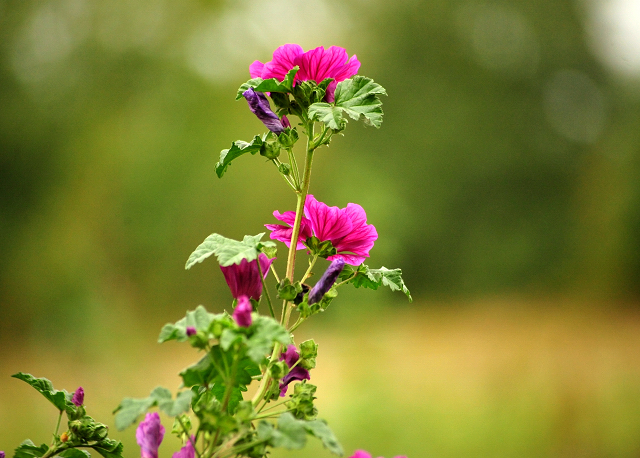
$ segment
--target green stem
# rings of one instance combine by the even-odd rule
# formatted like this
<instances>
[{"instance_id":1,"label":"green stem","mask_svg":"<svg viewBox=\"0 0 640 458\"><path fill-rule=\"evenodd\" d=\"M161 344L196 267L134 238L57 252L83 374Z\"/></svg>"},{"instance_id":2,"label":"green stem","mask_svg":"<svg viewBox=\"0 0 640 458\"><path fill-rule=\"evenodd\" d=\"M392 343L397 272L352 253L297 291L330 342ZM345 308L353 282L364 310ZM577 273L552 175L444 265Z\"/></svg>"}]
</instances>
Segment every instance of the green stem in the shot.
<instances>
[{"instance_id":1,"label":"green stem","mask_svg":"<svg viewBox=\"0 0 640 458\"><path fill-rule=\"evenodd\" d=\"M293 333L305 320L304 318L300 317L299 317L297 321L292 326L289 330L290 333Z\"/></svg>"},{"instance_id":2,"label":"green stem","mask_svg":"<svg viewBox=\"0 0 640 458\"><path fill-rule=\"evenodd\" d=\"M262 412L263 411L267 411L274 408L286 403L289 402L289 399L285 399L287 400L280 401L267 408L265 408L267 404L267 403L264 404L261 409L259 409L258 413Z\"/></svg>"},{"instance_id":3,"label":"green stem","mask_svg":"<svg viewBox=\"0 0 640 458\"><path fill-rule=\"evenodd\" d=\"M346 283L347 283L355 278L358 274L359 273L355 273L354 275L341 282L334 285L335 289L336 288Z\"/></svg>"},{"instance_id":4,"label":"green stem","mask_svg":"<svg viewBox=\"0 0 640 458\"><path fill-rule=\"evenodd\" d=\"M311 270L314 266L318 258L318 255L314 255L312 259L310 260L309 265L309 266L303 277L301 281L301 283L303 283L309 278L311 274Z\"/></svg>"},{"instance_id":5,"label":"green stem","mask_svg":"<svg viewBox=\"0 0 640 458\"><path fill-rule=\"evenodd\" d=\"M280 279L272 263L270 267L271 270L277 283L280 283Z\"/></svg>"},{"instance_id":6,"label":"green stem","mask_svg":"<svg viewBox=\"0 0 640 458\"><path fill-rule=\"evenodd\" d=\"M290 179L279 171L279 163L282 163L277 159L273 159L272 161L277 168L278 168L278 172L289 186L294 192L298 192L298 189L297 184L292 183Z\"/></svg>"},{"instance_id":7,"label":"green stem","mask_svg":"<svg viewBox=\"0 0 640 458\"><path fill-rule=\"evenodd\" d=\"M182 427L183 431L187 436L196 454L199 458L201 457L201 454L197 451L195 440L189 434L189 432L185 426L181 418L182 417L178 415L176 418L180 424L181 428Z\"/></svg>"},{"instance_id":8,"label":"green stem","mask_svg":"<svg viewBox=\"0 0 640 458\"><path fill-rule=\"evenodd\" d=\"M278 412L261 415L256 416L254 419L255 420L263 419L281 415L281 414L289 411L288 408L287 410L279 411Z\"/></svg>"},{"instance_id":9,"label":"green stem","mask_svg":"<svg viewBox=\"0 0 640 458\"><path fill-rule=\"evenodd\" d=\"M296 189L300 190L300 176L296 158L291 148L288 148L287 150L290 164L295 183L296 183Z\"/></svg>"},{"instance_id":10,"label":"green stem","mask_svg":"<svg viewBox=\"0 0 640 458\"><path fill-rule=\"evenodd\" d=\"M257 264L260 278L263 286L263 293L265 294L271 315L275 320L275 314L270 297L268 290L263 273L261 267L260 262L258 257L257 262Z\"/></svg>"},{"instance_id":11,"label":"green stem","mask_svg":"<svg viewBox=\"0 0 640 458\"><path fill-rule=\"evenodd\" d=\"M63 412L61 409L60 411L56 426L54 436L56 436L58 435L59 427L60 425Z\"/></svg>"}]
</instances>

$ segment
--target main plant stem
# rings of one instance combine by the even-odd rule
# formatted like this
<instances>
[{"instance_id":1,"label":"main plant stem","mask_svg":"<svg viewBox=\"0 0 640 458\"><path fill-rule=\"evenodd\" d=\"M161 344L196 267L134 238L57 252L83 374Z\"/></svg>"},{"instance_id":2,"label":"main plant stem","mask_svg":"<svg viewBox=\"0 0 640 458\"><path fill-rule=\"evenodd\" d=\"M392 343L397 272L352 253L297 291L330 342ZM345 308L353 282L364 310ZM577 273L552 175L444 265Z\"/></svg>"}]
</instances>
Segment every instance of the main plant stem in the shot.
<instances>
[{"instance_id":1,"label":"main plant stem","mask_svg":"<svg viewBox=\"0 0 640 458\"><path fill-rule=\"evenodd\" d=\"M294 222L288 256L286 274L286 276L292 284L294 282L295 264L297 245L306 198L309 189L311 170L314 148L313 142L314 130L314 125L313 121L309 121L306 127L307 133L307 140L306 157L301 189L297 194L296 216ZM270 373L267 370L251 403L255 405L263 398L271 379ZM285 301L283 305L283 317L282 324L286 329L290 317L291 311L289 304ZM282 351L282 345L276 342L270 361L277 361Z\"/></svg>"}]
</instances>

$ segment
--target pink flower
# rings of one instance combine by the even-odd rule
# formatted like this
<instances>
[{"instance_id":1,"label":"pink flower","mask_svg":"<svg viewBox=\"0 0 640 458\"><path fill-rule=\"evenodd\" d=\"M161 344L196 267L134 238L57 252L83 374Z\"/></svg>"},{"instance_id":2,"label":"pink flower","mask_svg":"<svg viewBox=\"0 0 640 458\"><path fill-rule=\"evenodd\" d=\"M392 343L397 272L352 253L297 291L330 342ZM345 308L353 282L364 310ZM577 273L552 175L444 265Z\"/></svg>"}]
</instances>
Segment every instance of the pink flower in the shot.
<instances>
[{"instance_id":1,"label":"pink flower","mask_svg":"<svg viewBox=\"0 0 640 458\"><path fill-rule=\"evenodd\" d=\"M360 64L355 54L350 58L344 48L332 46L325 50L322 46L305 52L298 44L285 44L274 51L272 60L263 64L258 61L253 62L249 68L251 77L264 79L275 78L280 81L284 80L286 74L295 66L300 66L294 80L294 86L296 81L314 80L317 84L327 78L334 78L333 82L328 86L325 97L328 102L333 102L335 90L337 83L357 74Z\"/></svg>"},{"instance_id":2,"label":"pink flower","mask_svg":"<svg viewBox=\"0 0 640 458\"><path fill-rule=\"evenodd\" d=\"M235 308L233 313L233 317L237 324L241 327L249 327L252 323L252 318L251 313L253 312L253 308L250 302L248 297L245 295L243 295L238 298L238 302Z\"/></svg>"},{"instance_id":3,"label":"pink flower","mask_svg":"<svg viewBox=\"0 0 640 458\"><path fill-rule=\"evenodd\" d=\"M371 454L363 450L356 450L354 454L349 458L372 458ZM394 458L408 458L405 456L397 456ZM383 457L378 457L381 458Z\"/></svg>"},{"instance_id":4,"label":"pink flower","mask_svg":"<svg viewBox=\"0 0 640 458\"><path fill-rule=\"evenodd\" d=\"M195 456L195 450L192 444L192 441L195 440L194 436L191 436L191 440L188 440L184 446L178 451L173 454L171 458L194 458Z\"/></svg>"},{"instance_id":5,"label":"pink flower","mask_svg":"<svg viewBox=\"0 0 640 458\"><path fill-rule=\"evenodd\" d=\"M78 387L78 388L74 393L72 397L72 403L77 406L79 406L83 405L84 399L84 391L82 387Z\"/></svg>"},{"instance_id":6,"label":"pink flower","mask_svg":"<svg viewBox=\"0 0 640 458\"><path fill-rule=\"evenodd\" d=\"M147 413L144 420L139 425L136 431L136 440L141 449L141 458L158 458L158 449L163 439L165 433L165 429L161 424L159 415L156 411L152 413Z\"/></svg>"},{"instance_id":7,"label":"pink flower","mask_svg":"<svg viewBox=\"0 0 640 458\"><path fill-rule=\"evenodd\" d=\"M224 267L220 267L227 283L231 291L233 297L237 299L241 296L247 296L255 300L259 300L263 287L259 272L257 260L248 261L244 258L240 263ZM271 264L275 258L271 259L267 257L264 253L260 253L258 257L263 277L266 278Z\"/></svg>"},{"instance_id":8,"label":"pink flower","mask_svg":"<svg viewBox=\"0 0 640 458\"><path fill-rule=\"evenodd\" d=\"M296 364L299 360L300 356L294 344L290 344L285 352L281 354L280 359L285 361L285 362L291 369L282 380L279 386L280 390L280 397L284 397L286 394L288 386L291 382L295 381L310 380L310 374L308 370Z\"/></svg>"},{"instance_id":9,"label":"pink flower","mask_svg":"<svg viewBox=\"0 0 640 458\"><path fill-rule=\"evenodd\" d=\"M330 207L323 203L316 200L313 195L308 195L305 202L304 211L306 217L302 217L300 235L297 242L297 249L305 249L303 242L312 235L318 238L321 242L329 240L337 251L336 255L328 256L328 260L343 259L345 263L356 266L364 262L378 237L377 231L374 226L366 223L366 213L360 205L349 203L346 208ZM291 241L292 231L291 227L275 224L267 224L266 227L272 231L269 238L283 242L289 246ZM274 217L290 226L294 224L295 212L286 212L282 214L275 210Z\"/></svg>"}]
</instances>

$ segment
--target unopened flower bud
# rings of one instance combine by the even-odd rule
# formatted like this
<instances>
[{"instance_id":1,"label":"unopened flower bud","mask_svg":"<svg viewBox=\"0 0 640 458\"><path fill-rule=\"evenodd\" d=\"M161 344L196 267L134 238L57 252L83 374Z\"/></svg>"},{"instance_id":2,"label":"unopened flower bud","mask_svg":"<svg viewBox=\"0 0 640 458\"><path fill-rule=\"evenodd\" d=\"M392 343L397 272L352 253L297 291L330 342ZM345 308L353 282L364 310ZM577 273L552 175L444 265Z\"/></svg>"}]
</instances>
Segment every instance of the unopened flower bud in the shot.
<instances>
[{"instance_id":1,"label":"unopened flower bud","mask_svg":"<svg viewBox=\"0 0 640 458\"><path fill-rule=\"evenodd\" d=\"M239 296L236 308L234 309L233 316L234 319L240 327L249 327L252 323L252 319L251 315L253 308L247 296Z\"/></svg>"},{"instance_id":2,"label":"unopened flower bud","mask_svg":"<svg viewBox=\"0 0 640 458\"><path fill-rule=\"evenodd\" d=\"M78 387L78 388L74 393L72 399L72 403L76 406L78 407L83 405L84 401L84 391L82 387Z\"/></svg>"},{"instance_id":3,"label":"unopened flower bud","mask_svg":"<svg viewBox=\"0 0 640 458\"><path fill-rule=\"evenodd\" d=\"M0 458L5 458L5 453L4 451L0 451Z\"/></svg>"},{"instance_id":4,"label":"unopened flower bud","mask_svg":"<svg viewBox=\"0 0 640 458\"><path fill-rule=\"evenodd\" d=\"M341 257L332 262L315 286L310 290L308 301L309 305L319 302L327 292L331 289L344 267L345 263Z\"/></svg>"},{"instance_id":5,"label":"unopened flower bud","mask_svg":"<svg viewBox=\"0 0 640 458\"><path fill-rule=\"evenodd\" d=\"M192 326L188 326L186 329L186 335L190 337L196 334L197 332L196 328Z\"/></svg>"}]
</instances>

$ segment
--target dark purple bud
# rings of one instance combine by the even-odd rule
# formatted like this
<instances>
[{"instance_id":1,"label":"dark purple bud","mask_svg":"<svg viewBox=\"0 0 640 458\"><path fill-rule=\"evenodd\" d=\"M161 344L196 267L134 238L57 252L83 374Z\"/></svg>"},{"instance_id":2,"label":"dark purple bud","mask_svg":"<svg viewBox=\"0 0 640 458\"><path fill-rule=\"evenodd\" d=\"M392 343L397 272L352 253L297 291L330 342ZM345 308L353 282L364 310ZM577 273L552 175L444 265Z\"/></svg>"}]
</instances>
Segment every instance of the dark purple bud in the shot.
<instances>
[{"instance_id":1,"label":"dark purple bud","mask_svg":"<svg viewBox=\"0 0 640 458\"><path fill-rule=\"evenodd\" d=\"M82 387L79 387L74 393L72 397L72 403L77 406L79 407L79 406L83 405L84 399L84 391Z\"/></svg>"},{"instance_id":2,"label":"dark purple bud","mask_svg":"<svg viewBox=\"0 0 640 458\"><path fill-rule=\"evenodd\" d=\"M340 258L333 261L316 284L311 290L309 294L308 301L309 305L319 302L327 292L331 289L344 267L345 263L343 259Z\"/></svg>"},{"instance_id":3,"label":"dark purple bud","mask_svg":"<svg viewBox=\"0 0 640 458\"><path fill-rule=\"evenodd\" d=\"M291 126L290 122L286 116L287 115L283 115L281 119L282 125L286 128L290 128Z\"/></svg>"},{"instance_id":4,"label":"dark purple bud","mask_svg":"<svg viewBox=\"0 0 640 458\"><path fill-rule=\"evenodd\" d=\"M239 296L237 305L235 308L233 313L233 317L237 324L241 327L249 327L252 323L252 318L251 314L253 310L253 308L247 296Z\"/></svg>"},{"instance_id":5,"label":"dark purple bud","mask_svg":"<svg viewBox=\"0 0 640 458\"><path fill-rule=\"evenodd\" d=\"M295 345L290 344L285 352L280 355L280 360L284 360L288 367L293 367L285 377L281 381L279 386L280 390L280 397L284 397L286 393L289 384L294 381L310 380L310 375L308 370L298 365L295 365L298 361L300 357Z\"/></svg>"},{"instance_id":6,"label":"dark purple bud","mask_svg":"<svg viewBox=\"0 0 640 458\"><path fill-rule=\"evenodd\" d=\"M4 451L0 451L0 458L5 458L5 453Z\"/></svg>"},{"instance_id":7,"label":"dark purple bud","mask_svg":"<svg viewBox=\"0 0 640 458\"><path fill-rule=\"evenodd\" d=\"M186 333L188 337L190 337L196 334L197 332L196 328L192 326L188 326L186 329Z\"/></svg>"},{"instance_id":8,"label":"dark purple bud","mask_svg":"<svg viewBox=\"0 0 640 458\"><path fill-rule=\"evenodd\" d=\"M261 92L256 92L252 87L243 93L243 94L249 105L250 109L267 128L272 132L279 134L283 132L285 127L279 117L271 110L269 102L265 94Z\"/></svg>"}]
</instances>

